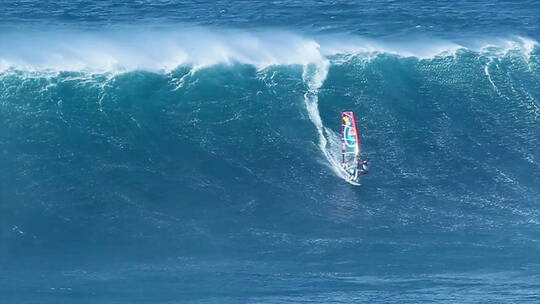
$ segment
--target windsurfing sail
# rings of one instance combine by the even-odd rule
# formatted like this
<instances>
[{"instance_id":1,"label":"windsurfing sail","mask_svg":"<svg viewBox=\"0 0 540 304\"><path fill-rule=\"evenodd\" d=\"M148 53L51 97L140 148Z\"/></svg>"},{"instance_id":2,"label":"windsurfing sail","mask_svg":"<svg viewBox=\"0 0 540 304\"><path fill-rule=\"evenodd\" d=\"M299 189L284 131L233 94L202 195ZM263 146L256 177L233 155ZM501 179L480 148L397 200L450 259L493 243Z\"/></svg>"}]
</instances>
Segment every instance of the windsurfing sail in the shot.
<instances>
[{"instance_id":1,"label":"windsurfing sail","mask_svg":"<svg viewBox=\"0 0 540 304\"><path fill-rule=\"evenodd\" d=\"M342 124L341 129L342 151L342 165L344 170L349 174L349 178L356 179L358 175L358 164L359 166L361 148L358 131L356 119L354 113L351 111L345 111L341 113Z\"/></svg>"}]
</instances>

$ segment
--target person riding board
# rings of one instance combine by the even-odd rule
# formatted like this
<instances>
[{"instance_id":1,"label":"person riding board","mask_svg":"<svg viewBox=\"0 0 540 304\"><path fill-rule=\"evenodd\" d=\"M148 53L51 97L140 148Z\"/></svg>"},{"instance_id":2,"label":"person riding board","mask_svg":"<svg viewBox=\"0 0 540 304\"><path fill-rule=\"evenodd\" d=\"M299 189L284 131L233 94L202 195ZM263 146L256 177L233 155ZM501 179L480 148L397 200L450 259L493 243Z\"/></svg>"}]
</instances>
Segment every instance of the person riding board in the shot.
<instances>
[{"instance_id":1,"label":"person riding board","mask_svg":"<svg viewBox=\"0 0 540 304\"><path fill-rule=\"evenodd\" d=\"M359 162L359 166L358 170L360 175L367 174L369 171L369 162L366 160L360 160Z\"/></svg>"},{"instance_id":2,"label":"person riding board","mask_svg":"<svg viewBox=\"0 0 540 304\"><path fill-rule=\"evenodd\" d=\"M361 175L367 174L369 171L369 162L366 160L359 160L358 163L356 170L354 170L354 173L349 176L349 180L357 182L359 177Z\"/></svg>"}]
</instances>

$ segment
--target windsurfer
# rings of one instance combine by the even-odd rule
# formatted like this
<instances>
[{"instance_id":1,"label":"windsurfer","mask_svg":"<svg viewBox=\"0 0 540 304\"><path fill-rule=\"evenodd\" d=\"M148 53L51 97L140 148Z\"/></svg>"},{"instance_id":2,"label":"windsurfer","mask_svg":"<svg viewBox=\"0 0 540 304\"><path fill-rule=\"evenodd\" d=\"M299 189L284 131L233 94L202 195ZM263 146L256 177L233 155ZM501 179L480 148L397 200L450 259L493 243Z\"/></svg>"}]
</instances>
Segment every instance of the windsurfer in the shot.
<instances>
[{"instance_id":1,"label":"windsurfer","mask_svg":"<svg viewBox=\"0 0 540 304\"><path fill-rule=\"evenodd\" d=\"M360 161L359 162L359 166L358 170L360 175L367 174L369 171L369 162L366 160L362 160Z\"/></svg>"}]
</instances>

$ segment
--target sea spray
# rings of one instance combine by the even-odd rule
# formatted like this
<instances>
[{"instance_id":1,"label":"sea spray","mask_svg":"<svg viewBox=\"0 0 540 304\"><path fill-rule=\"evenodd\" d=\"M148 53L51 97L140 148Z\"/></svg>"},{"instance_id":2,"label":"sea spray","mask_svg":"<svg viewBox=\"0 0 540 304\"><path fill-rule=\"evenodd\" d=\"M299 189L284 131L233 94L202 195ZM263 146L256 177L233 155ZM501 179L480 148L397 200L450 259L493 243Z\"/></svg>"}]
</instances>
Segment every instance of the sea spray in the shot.
<instances>
[{"instance_id":1,"label":"sea spray","mask_svg":"<svg viewBox=\"0 0 540 304\"><path fill-rule=\"evenodd\" d=\"M304 95L304 100L309 118L316 128L317 130L319 142L318 143L319 148L327 160L330 167L336 174L346 180L346 175L341 167L338 156L339 144L339 136L333 131L331 129L324 126L320 114L318 104L319 99L318 94L319 90L323 85L328 73L330 63L327 59L323 59L318 62L313 64L304 65L302 77L307 87L307 91Z\"/></svg>"}]
</instances>

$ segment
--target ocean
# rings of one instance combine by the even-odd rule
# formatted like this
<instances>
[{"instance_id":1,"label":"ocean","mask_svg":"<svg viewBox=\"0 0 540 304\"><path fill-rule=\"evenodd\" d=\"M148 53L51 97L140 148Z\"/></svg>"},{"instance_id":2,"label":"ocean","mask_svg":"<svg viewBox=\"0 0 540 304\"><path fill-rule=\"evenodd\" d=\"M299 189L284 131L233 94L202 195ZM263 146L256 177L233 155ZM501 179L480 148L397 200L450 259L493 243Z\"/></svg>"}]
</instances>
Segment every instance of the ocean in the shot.
<instances>
[{"instance_id":1,"label":"ocean","mask_svg":"<svg viewBox=\"0 0 540 304\"><path fill-rule=\"evenodd\" d=\"M338 1L63 1L0 1L0 303L12 303L540 303L540 28L540 3L536 1ZM349 184L340 169L340 112L349 109L357 114L363 156L372 166L357 186Z\"/></svg>"}]
</instances>

